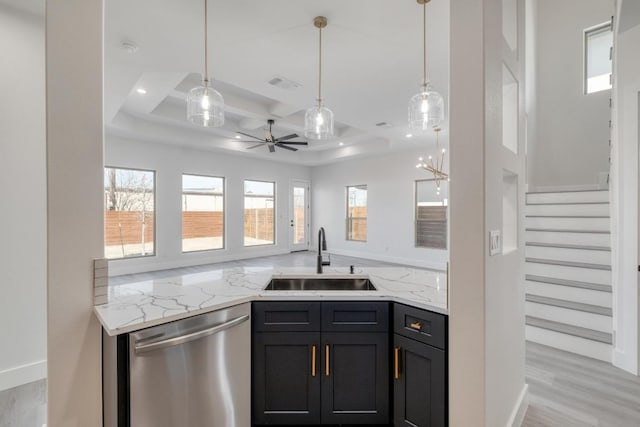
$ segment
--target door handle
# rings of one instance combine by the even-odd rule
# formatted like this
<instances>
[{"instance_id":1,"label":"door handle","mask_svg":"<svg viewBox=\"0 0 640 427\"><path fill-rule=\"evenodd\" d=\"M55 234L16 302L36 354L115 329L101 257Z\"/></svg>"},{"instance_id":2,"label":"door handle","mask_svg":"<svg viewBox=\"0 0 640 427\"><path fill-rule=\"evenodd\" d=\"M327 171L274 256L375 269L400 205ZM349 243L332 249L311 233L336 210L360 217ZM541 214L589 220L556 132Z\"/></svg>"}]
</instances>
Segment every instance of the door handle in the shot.
<instances>
[{"instance_id":1,"label":"door handle","mask_svg":"<svg viewBox=\"0 0 640 427\"><path fill-rule=\"evenodd\" d=\"M326 344L325 347L325 376L330 376L330 348L329 344Z\"/></svg>"},{"instance_id":2,"label":"door handle","mask_svg":"<svg viewBox=\"0 0 640 427\"><path fill-rule=\"evenodd\" d=\"M313 344L312 347L312 355L311 360L312 358L311 365L312 363L311 370L311 375L312 377L316 377L316 352L317 348L315 344Z\"/></svg>"},{"instance_id":3,"label":"door handle","mask_svg":"<svg viewBox=\"0 0 640 427\"><path fill-rule=\"evenodd\" d=\"M400 378L399 366L400 348L395 346L394 351L394 379L397 380Z\"/></svg>"},{"instance_id":4,"label":"door handle","mask_svg":"<svg viewBox=\"0 0 640 427\"><path fill-rule=\"evenodd\" d=\"M136 343L134 347L135 354L145 353L150 351L162 349L194 341L217 333L233 327L242 323L248 320L250 316L249 315L245 315L226 322L187 334L165 339L157 340L146 343L142 340Z\"/></svg>"}]
</instances>

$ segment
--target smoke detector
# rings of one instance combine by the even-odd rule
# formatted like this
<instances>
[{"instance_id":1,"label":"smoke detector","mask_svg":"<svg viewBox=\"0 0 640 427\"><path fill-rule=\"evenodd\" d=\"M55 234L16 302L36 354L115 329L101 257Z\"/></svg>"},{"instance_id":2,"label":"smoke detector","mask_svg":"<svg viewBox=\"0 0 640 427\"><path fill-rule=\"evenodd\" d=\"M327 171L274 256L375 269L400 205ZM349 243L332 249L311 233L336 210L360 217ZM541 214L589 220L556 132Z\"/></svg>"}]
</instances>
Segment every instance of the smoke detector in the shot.
<instances>
[{"instance_id":1,"label":"smoke detector","mask_svg":"<svg viewBox=\"0 0 640 427\"><path fill-rule=\"evenodd\" d=\"M301 84L294 81L290 79L280 76L275 76L267 82L268 84L286 90L294 90L302 86Z\"/></svg>"}]
</instances>

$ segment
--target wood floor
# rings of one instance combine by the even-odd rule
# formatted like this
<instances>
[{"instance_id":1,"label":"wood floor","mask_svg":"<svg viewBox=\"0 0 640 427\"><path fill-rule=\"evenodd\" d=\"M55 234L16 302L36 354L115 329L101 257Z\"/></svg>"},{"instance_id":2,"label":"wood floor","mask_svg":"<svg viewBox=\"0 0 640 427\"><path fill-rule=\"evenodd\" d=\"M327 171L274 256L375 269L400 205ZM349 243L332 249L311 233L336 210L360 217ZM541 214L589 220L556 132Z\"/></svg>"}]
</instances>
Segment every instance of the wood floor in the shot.
<instances>
[{"instance_id":1,"label":"wood floor","mask_svg":"<svg viewBox=\"0 0 640 427\"><path fill-rule=\"evenodd\" d=\"M640 377L634 376L603 362L533 343L526 342L526 381L529 385L530 403L523 426L528 427L640 427Z\"/></svg>"}]
</instances>

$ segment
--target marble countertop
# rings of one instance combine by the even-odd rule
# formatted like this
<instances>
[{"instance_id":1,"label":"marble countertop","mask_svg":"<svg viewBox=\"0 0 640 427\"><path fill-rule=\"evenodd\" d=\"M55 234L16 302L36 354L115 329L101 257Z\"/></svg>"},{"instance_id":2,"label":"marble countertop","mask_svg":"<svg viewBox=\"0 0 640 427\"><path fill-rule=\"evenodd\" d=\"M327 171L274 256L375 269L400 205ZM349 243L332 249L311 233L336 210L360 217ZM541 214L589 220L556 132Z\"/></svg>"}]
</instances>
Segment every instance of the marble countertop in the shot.
<instances>
[{"instance_id":1,"label":"marble countertop","mask_svg":"<svg viewBox=\"0 0 640 427\"><path fill-rule=\"evenodd\" d=\"M325 267L324 274L316 275L315 268L303 267L235 267L196 273L179 274L175 276L134 282L109 287L107 304L93 306L94 310L105 330L111 336L126 333L212 311L246 302L260 300L355 300L370 301L381 300L398 302L447 315L447 273L406 267L378 267L356 268L355 275L368 277L375 287L376 291L264 291L272 277L309 277L320 276L324 278L349 276L348 268Z\"/></svg>"}]
</instances>

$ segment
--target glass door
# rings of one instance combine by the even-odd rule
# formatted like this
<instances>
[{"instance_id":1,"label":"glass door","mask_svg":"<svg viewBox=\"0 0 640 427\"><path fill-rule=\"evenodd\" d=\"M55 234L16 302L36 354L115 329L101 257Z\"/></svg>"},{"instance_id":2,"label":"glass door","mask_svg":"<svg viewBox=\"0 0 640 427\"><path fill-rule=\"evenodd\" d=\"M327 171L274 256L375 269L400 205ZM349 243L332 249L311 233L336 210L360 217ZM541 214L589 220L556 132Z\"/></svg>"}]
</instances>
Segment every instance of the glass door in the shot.
<instances>
[{"instance_id":1,"label":"glass door","mask_svg":"<svg viewBox=\"0 0 640 427\"><path fill-rule=\"evenodd\" d=\"M301 251L309 249L310 217L309 218L310 202L309 194L310 184L306 181L292 181L290 191L290 251Z\"/></svg>"}]
</instances>

